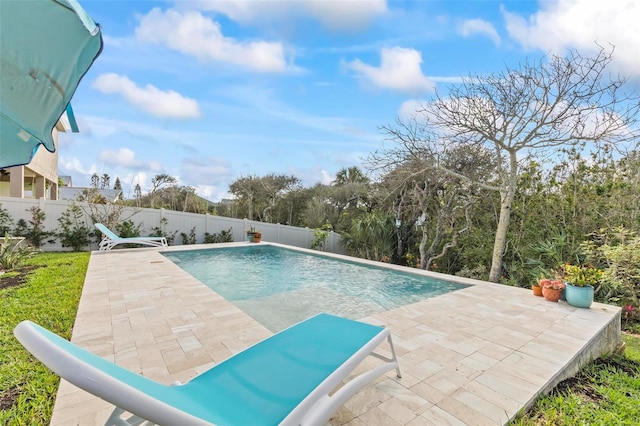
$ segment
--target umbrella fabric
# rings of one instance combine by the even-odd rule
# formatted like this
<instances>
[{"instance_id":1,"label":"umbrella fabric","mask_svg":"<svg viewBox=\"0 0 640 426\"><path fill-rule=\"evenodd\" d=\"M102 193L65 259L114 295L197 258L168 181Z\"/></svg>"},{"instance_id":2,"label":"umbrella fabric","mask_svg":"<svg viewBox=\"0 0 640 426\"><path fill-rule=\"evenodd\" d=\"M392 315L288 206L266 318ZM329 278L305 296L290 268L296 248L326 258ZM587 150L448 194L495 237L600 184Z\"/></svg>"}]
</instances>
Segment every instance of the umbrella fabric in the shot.
<instances>
[{"instance_id":1,"label":"umbrella fabric","mask_svg":"<svg viewBox=\"0 0 640 426\"><path fill-rule=\"evenodd\" d=\"M52 133L53 128L65 110L79 82L102 50L102 38L99 27L75 0L0 0L0 168L28 164L41 144L52 153L55 149Z\"/></svg>"}]
</instances>

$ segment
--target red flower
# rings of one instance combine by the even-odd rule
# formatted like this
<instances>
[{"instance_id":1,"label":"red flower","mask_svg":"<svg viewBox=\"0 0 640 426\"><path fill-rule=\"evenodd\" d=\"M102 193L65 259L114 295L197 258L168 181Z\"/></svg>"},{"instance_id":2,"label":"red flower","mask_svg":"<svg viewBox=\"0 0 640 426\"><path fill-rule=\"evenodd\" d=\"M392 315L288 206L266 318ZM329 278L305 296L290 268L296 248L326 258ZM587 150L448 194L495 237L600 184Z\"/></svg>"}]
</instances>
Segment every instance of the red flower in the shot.
<instances>
[{"instance_id":1,"label":"red flower","mask_svg":"<svg viewBox=\"0 0 640 426\"><path fill-rule=\"evenodd\" d=\"M540 284L543 288L547 288L552 289L561 290L565 288L565 284L560 280L559 279L555 280L546 279L542 279L541 281L540 279Z\"/></svg>"}]
</instances>

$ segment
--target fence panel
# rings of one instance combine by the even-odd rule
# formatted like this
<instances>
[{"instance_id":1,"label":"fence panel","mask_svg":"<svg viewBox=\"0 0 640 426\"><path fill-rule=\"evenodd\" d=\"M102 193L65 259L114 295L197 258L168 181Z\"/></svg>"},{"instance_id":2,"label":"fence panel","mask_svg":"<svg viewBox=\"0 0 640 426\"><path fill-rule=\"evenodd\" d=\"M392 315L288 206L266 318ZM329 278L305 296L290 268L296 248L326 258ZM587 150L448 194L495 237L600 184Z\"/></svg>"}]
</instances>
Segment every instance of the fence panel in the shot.
<instances>
[{"instance_id":1,"label":"fence panel","mask_svg":"<svg viewBox=\"0 0 640 426\"><path fill-rule=\"evenodd\" d=\"M150 234L154 228L161 228L167 236L175 233L174 245L183 245L183 234L189 238L193 229L196 243L204 242L205 233L213 234L231 229L233 241L246 241L246 231L252 227L262 232L264 241L275 242L309 249L315 238L312 229L240 219L209 215L174 211L162 209L138 208L109 204L99 205L75 202L85 213L85 225L93 230L92 214L96 214L100 217L107 217L112 214L119 216L119 221L130 220L137 225L141 225L141 235L145 236ZM35 206L45 212L44 229L47 231L58 232L60 226L58 219L74 202L65 200L27 199L0 197L0 207L7 211L13 221L13 228L21 218L28 223L32 219L30 209ZM324 249L329 252L345 254L338 234L331 231ZM56 239L55 243L43 245L43 250L51 251L68 250ZM93 242L88 249L95 250L99 246Z\"/></svg>"}]
</instances>

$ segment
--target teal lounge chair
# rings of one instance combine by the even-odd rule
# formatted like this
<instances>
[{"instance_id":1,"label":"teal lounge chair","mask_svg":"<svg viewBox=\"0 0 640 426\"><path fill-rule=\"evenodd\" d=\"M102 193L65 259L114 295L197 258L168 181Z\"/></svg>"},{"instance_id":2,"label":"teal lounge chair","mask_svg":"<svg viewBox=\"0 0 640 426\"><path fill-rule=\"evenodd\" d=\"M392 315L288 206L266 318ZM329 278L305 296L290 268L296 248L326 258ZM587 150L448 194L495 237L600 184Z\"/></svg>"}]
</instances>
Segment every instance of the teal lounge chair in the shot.
<instances>
[{"instance_id":1,"label":"teal lounge chair","mask_svg":"<svg viewBox=\"0 0 640 426\"><path fill-rule=\"evenodd\" d=\"M168 247L167 241L165 237L120 237L114 233L104 225L100 223L96 223L95 226L104 236L99 246L99 251L107 251L120 244L137 244L164 248Z\"/></svg>"},{"instance_id":2,"label":"teal lounge chair","mask_svg":"<svg viewBox=\"0 0 640 426\"><path fill-rule=\"evenodd\" d=\"M158 424L185 425L217 424L222 425L322 425L354 394L378 376L394 369L400 378L400 372L389 329L326 314L319 314L270 337L220 363L186 383L166 386L129 371L82 349L30 321L23 321L15 328L14 333L23 346L58 375L75 385L117 406L105 425L132 425L147 421ZM353 378L337 390L336 389L368 355L384 360L381 364ZM382 356L374 351L385 339L389 341L391 357ZM132 416L126 419L120 417L127 413Z\"/></svg>"}]
</instances>

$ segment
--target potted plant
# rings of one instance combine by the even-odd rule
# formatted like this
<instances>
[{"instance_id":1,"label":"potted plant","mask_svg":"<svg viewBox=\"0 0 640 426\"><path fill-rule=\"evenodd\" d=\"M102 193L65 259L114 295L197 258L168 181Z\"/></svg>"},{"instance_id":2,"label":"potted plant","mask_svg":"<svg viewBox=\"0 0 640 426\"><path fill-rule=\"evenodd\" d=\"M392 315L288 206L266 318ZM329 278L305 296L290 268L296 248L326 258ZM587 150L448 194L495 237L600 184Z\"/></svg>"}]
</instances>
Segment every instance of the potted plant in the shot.
<instances>
[{"instance_id":1,"label":"potted plant","mask_svg":"<svg viewBox=\"0 0 640 426\"><path fill-rule=\"evenodd\" d=\"M249 230L246 231L246 234L249 242L253 242L254 241L254 237L255 231L256 233L255 227L251 226Z\"/></svg>"},{"instance_id":2,"label":"potted plant","mask_svg":"<svg viewBox=\"0 0 640 426\"><path fill-rule=\"evenodd\" d=\"M532 290L534 295L542 297L542 283L547 281L551 281L548 279L542 278L537 281L539 282L534 282L532 285Z\"/></svg>"},{"instance_id":3,"label":"potted plant","mask_svg":"<svg viewBox=\"0 0 640 426\"><path fill-rule=\"evenodd\" d=\"M594 296L594 287L599 283L603 276L603 271L590 265L583 266L566 264L564 268L566 284L566 295L567 303L573 306L583 308L589 308L593 302Z\"/></svg>"},{"instance_id":4,"label":"potted plant","mask_svg":"<svg viewBox=\"0 0 640 426\"><path fill-rule=\"evenodd\" d=\"M256 243L261 242L262 233L261 232L256 230L255 227L251 226L252 227L248 230L246 232L249 242L254 242Z\"/></svg>"},{"instance_id":5,"label":"potted plant","mask_svg":"<svg viewBox=\"0 0 640 426\"><path fill-rule=\"evenodd\" d=\"M554 302L558 302L562 295L563 290L565 289L565 285L561 280L557 279L553 280L549 279L543 279L540 283L542 287L542 293L546 300Z\"/></svg>"}]
</instances>

